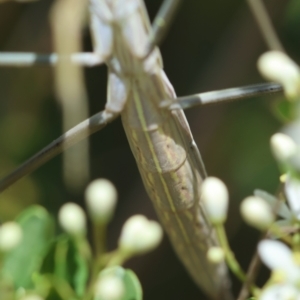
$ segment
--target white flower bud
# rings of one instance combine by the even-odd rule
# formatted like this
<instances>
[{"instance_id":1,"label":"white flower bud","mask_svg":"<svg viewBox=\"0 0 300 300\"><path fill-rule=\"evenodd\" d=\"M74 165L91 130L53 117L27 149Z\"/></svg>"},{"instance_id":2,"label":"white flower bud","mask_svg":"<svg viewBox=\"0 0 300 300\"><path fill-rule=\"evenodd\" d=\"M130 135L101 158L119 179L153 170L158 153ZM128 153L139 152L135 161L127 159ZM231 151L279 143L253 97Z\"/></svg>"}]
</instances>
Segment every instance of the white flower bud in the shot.
<instances>
[{"instance_id":1,"label":"white flower bud","mask_svg":"<svg viewBox=\"0 0 300 300\"><path fill-rule=\"evenodd\" d=\"M225 254L222 248L220 247L210 247L207 253L207 259L211 262L215 264L217 264L223 262L225 257Z\"/></svg>"},{"instance_id":2,"label":"white flower bud","mask_svg":"<svg viewBox=\"0 0 300 300\"><path fill-rule=\"evenodd\" d=\"M292 99L299 96L300 90L300 70L297 64L292 60L288 56L282 52L278 51L270 51L261 55L258 61L258 68L260 72L267 80L274 81L281 84L283 87L287 98Z\"/></svg>"},{"instance_id":3,"label":"white flower bud","mask_svg":"<svg viewBox=\"0 0 300 300\"><path fill-rule=\"evenodd\" d=\"M15 222L7 222L0 226L0 251L3 252L7 252L11 250L17 246L21 241L23 235L21 227Z\"/></svg>"},{"instance_id":4,"label":"white flower bud","mask_svg":"<svg viewBox=\"0 0 300 300\"><path fill-rule=\"evenodd\" d=\"M121 300L125 292L125 288L123 282L119 277L112 275L109 275L105 276L100 276L95 285L95 300Z\"/></svg>"},{"instance_id":5,"label":"white flower bud","mask_svg":"<svg viewBox=\"0 0 300 300\"><path fill-rule=\"evenodd\" d=\"M64 231L71 235L77 236L84 235L86 231L86 219L85 214L82 208L78 205L74 203L66 203L60 208L59 213L59 217L58 215L59 222Z\"/></svg>"},{"instance_id":6,"label":"white flower bud","mask_svg":"<svg viewBox=\"0 0 300 300\"><path fill-rule=\"evenodd\" d=\"M291 137L282 133L277 133L273 135L272 136L270 142L271 143L271 147L273 154L277 160L281 162L285 162L288 158L295 154L297 150L297 146L296 144Z\"/></svg>"},{"instance_id":7,"label":"white flower bud","mask_svg":"<svg viewBox=\"0 0 300 300\"><path fill-rule=\"evenodd\" d=\"M113 184L109 181L105 179L97 179L90 183L87 188L85 192L85 197L88 211L93 221L97 223L107 223L111 218L114 212L117 200L117 193L116 189Z\"/></svg>"},{"instance_id":8,"label":"white flower bud","mask_svg":"<svg viewBox=\"0 0 300 300\"><path fill-rule=\"evenodd\" d=\"M275 218L271 208L269 204L261 198L253 196L250 196L243 200L240 209L243 217L247 223L261 230L265 230L266 229L274 222Z\"/></svg>"},{"instance_id":9,"label":"white flower bud","mask_svg":"<svg viewBox=\"0 0 300 300\"><path fill-rule=\"evenodd\" d=\"M162 239L163 233L161 226L155 221L151 221L147 220L144 216L140 215L136 215L131 217L127 220L123 226L121 234L119 241L119 245L122 250L132 254L141 254L152 250L158 246Z\"/></svg>"},{"instance_id":10,"label":"white flower bud","mask_svg":"<svg viewBox=\"0 0 300 300\"><path fill-rule=\"evenodd\" d=\"M203 181L201 191L202 193L201 198L203 202L205 208L212 223L223 223L226 219L227 215L228 203L228 192L227 188L223 182L219 179L214 177L208 177Z\"/></svg>"}]
</instances>

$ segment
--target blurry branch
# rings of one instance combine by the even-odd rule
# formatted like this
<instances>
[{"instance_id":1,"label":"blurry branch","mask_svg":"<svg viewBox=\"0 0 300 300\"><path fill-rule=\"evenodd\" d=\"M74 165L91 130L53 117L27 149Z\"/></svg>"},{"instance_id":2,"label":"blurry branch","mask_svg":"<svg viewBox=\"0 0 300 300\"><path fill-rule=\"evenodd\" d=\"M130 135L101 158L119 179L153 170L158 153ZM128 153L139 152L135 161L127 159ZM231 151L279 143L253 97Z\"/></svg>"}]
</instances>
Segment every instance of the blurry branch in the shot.
<instances>
[{"instance_id":1,"label":"blurry branch","mask_svg":"<svg viewBox=\"0 0 300 300\"><path fill-rule=\"evenodd\" d=\"M34 2L39 0L0 0L0 3L9 2L13 2L11 1L15 2L19 2L21 3L28 2Z\"/></svg>"},{"instance_id":2,"label":"blurry branch","mask_svg":"<svg viewBox=\"0 0 300 300\"><path fill-rule=\"evenodd\" d=\"M252 13L256 20L260 30L270 50L276 50L284 52L284 49L280 41L277 36L272 24L270 18L262 1L260 0L247 0L247 2L252 12Z\"/></svg>"},{"instance_id":3,"label":"blurry branch","mask_svg":"<svg viewBox=\"0 0 300 300\"><path fill-rule=\"evenodd\" d=\"M59 60L55 70L55 82L57 95L61 103L63 115L63 133L72 127L88 117L87 96L84 84L84 77L82 68L78 65L73 64L67 60ZM81 37L81 29L83 24L88 0L56 0L53 6L50 16L53 34L54 46L55 52L59 55L70 55L74 53L82 52ZM72 189L80 189L87 182L89 175L89 162L88 157L89 153L88 141L86 140L69 150L64 152L64 178L67 186Z\"/></svg>"},{"instance_id":4,"label":"blurry branch","mask_svg":"<svg viewBox=\"0 0 300 300\"><path fill-rule=\"evenodd\" d=\"M246 280L243 284L239 294L237 300L245 300L249 297L250 289L251 285L254 283L260 268L261 263L260 259L258 255L258 251L256 250L251 260L246 276Z\"/></svg>"}]
</instances>

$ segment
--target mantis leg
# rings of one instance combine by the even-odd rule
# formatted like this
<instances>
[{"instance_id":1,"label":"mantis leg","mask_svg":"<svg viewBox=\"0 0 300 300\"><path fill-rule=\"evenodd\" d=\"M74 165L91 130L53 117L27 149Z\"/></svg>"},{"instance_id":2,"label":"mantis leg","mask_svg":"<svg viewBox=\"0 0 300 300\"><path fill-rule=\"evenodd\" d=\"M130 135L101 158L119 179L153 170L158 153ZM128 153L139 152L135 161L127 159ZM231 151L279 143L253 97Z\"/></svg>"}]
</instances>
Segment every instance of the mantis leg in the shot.
<instances>
[{"instance_id":1,"label":"mantis leg","mask_svg":"<svg viewBox=\"0 0 300 300\"><path fill-rule=\"evenodd\" d=\"M52 54L27 53L9 52L0 52L0 66L9 67L28 67L36 65L56 65L58 61L62 60L71 62L72 63L83 66L92 67L104 63L103 59L98 54L94 53L75 53L68 56L60 56L54 53Z\"/></svg>"},{"instance_id":2,"label":"mantis leg","mask_svg":"<svg viewBox=\"0 0 300 300\"><path fill-rule=\"evenodd\" d=\"M102 111L82 122L68 131L63 135L54 141L28 160L6 177L0 181L0 192L4 190L11 185L23 177L29 174L51 159L76 143L103 128L117 117L120 113L107 113L106 111ZM279 84L262 84L243 87L203 93L190 96L182 97L177 98L178 102L169 106L166 100L162 103L162 107L167 107L172 110L178 108L190 108L199 105L230 101L247 97L258 96L263 94L281 92L282 88ZM206 174L204 167L201 162L201 170ZM192 151L195 151L195 145L191 145ZM199 161L203 161L200 158Z\"/></svg>"},{"instance_id":3,"label":"mantis leg","mask_svg":"<svg viewBox=\"0 0 300 300\"><path fill-rule=\"evenodd\" d=\"M96 66L105 63L104 59L96 53L91 52L83 53L75 53L68 56L60 56L54 53L50 54L46 54L26 52L0 52L0 66L9 67L28 67L36 65L56 65L59 60L68 61L75 64L88 67ZM165 36L172 21L181 2L181 0L165 0L161 6L160 9L155 18L152 27L152 33L150 37L147 55L151 53L155 46L159 46Z\"/></svg>"},{"instance_id":4,"label":"mantis leg","mask_svg":"<svg viewBox=\"0 0 300 300\"><path fill-rule=\"evenodd\" d=\"M262 84L250 85L236 88L232 88L221 90L201 93L177 98L175 103L171 103L167 100L161 103L161 107L169 107L171 110L180 108L181 109L185 109L190 108L201 105L222 103L248 98L255 97L267 94L281 93L283 89L281 85L274 83L264 83Z\"/></svg>"},{"instance_id":5,"label":"mantis leg","mask_svg":"<svg viewBox=\"0 0 300 300\"><path fill-rule=\"evenodd\" d=\"M147 56L151 53L155 46L159 46L167 33L170 25L182 1L180 0L164 0L164 1L159 10L153 22L152 27L152 32L150 36L147 54L146 56Z\"/></svg>"},{"instance_id":6,"label":"mantis leg","mask_svg":"<svg viewBox=\"0 0 300 300\"><path fill-rule=\"evenodd\" d=\"M120 114L116 113L111 113L104 110L94 115L88 119L80 123L55 140L47 146L33 156L21 165L15 170L7 176L0 181L0 192L4 190L17 181L23 177L31 173L45 163L57 155L94 133L102 129L109 123L115 119Z\"/></svg>"}]
</instances>

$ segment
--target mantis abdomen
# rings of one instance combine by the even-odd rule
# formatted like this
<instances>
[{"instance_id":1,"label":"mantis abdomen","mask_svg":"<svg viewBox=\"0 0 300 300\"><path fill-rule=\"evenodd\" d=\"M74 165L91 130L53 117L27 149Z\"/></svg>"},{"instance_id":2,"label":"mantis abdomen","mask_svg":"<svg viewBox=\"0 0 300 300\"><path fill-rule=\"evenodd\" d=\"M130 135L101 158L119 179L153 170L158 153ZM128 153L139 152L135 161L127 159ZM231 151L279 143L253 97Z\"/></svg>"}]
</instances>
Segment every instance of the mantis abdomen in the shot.
<instances>
[{"instance_id":1,"label":"mantis abdomen","mask_svg":"<svg viewBox=\"0 0 300 300\"><path fill-rule=\"evenodd\" d=\"M178 110L170 112L159 107L156 99L171 99L175 96L167 79L161 69L156 74L152 74L152 80L146 86L144 81L149 81L149 76L132 80L129 90L127 102L121 115L124 127L133 153L137 162L146 190L154 205L157 213L167 232L177 254L194 280L207 294L217 298L229 287L226 279L226 269L223 264L215 265L208 262L206 258L206 254L209 248L217 245L215 235L202 210L200 200L200 186L204 176L197 168L197 159L190 147L193 143L193 138L190 132L188 124L182 111Z\"/></svg>"}]
</instances>

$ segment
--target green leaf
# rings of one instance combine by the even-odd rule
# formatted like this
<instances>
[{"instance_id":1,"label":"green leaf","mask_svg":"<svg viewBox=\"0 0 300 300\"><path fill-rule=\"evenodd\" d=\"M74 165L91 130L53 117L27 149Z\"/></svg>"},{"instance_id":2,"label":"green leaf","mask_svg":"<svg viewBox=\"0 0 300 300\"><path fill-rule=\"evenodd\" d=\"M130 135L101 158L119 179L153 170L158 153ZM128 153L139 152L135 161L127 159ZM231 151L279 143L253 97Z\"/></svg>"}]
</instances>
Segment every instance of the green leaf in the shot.
<instances>
[{"instance_id":1,"label":"green leaf","mask_svg":"<svg viewBox=\"0 0 300 300\"><path fill-rule=\"evenodd\" d=\"M142 300L143 296L142 288L139 280L137 276L132 270L128 269L126 269L125 272L126 272L123 280L124 280L125 285L126 289L126 292L123 300Z\"/></svg>"},{"instance_id":2,"label":"green leaf","mask_svg":"<svg viewBox=\"0 0 300 300\"><path fill-rule=\"evenodd\" d=\"M295 103L290 102L284 99L280 99L282 100L275 102L274 107L274 112L276 116L280 121L286 123L295 120L296 116L295 111L296 113L296 110Z\"/></svg>"},{"instance_id":3,"label":"green leaf","mask_svg":"<svg viewBox=\"0 0 300 300\"><path fill-rule=\"evenodd\" d=\"M4 258L2 271L4 275L12 279L15 284L16 288L22 287L27 288L33 288L32 275L39 270L42 261L46 253L50 243L54 235L54 223L52 218L49 214L43 207L35 205L28 208L19 215L16 220L22 228L23 232L23 238L20 245L7 254Z\"/></svg>"},{"instance_id":4,"label":"green leaf","mask_svg":"<svg viewBox=\"0 0 300 300\"><path fill-rule=\"evenodd\" d=\"M62 235L55 240L52 245L48 253L43 262L41 270L41 274L54 274L58 278L66 282L75 292L78 297L83 297L85 290L89 274L88 265L86 261L80 254L77 245L73 239L66 235Z\"/></svg>"},{"instance_id":5,"label":"green leaf","mask_svg":"<svg viewBox=\"0 0 300 300\"><path fill-rule=\"evenodd\" d=\"M122 300L142 300L143 296L142 288L139 280L135 273L131 270L129 269L125 269L120 266L117 266L109 268L103 270L100 274L100 276L104 276L113 275L118 277L123 281L125 288L125 293L121 299Z\"/></svg>"}]
</instances>

